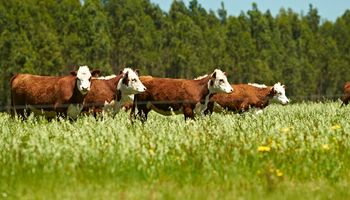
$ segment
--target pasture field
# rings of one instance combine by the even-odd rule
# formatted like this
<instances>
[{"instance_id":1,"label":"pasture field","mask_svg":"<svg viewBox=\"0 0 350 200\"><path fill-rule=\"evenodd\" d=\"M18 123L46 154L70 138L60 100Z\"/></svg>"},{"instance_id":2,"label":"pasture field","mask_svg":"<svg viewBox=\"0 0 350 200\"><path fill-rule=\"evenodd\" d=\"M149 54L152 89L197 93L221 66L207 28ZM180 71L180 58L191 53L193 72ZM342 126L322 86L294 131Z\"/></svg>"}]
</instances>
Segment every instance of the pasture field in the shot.
<instances>
[{"instance_id":1,"label":"pasture field","mask_svg":"<svg viewBox=\"0 0 350 200\"><path fill-rule=\"evenodd\" d=\"M82 116L75 122L64 120L48 122L44 119L31 117L26 121L11 118L8 114L0 113L0 199L143 199L350 199L350 106L341 108L339 102L316 103L306 102L287 106L275 105L268 106L260 116L250 113L240 114L215 114L192 121L185 122L182 115L167 117L151 112L148 120L143 126L139 121L131 125L127 113L121 112L115 118L107 117L96 119L90 116Z\"/></svg>"}]
</instances>

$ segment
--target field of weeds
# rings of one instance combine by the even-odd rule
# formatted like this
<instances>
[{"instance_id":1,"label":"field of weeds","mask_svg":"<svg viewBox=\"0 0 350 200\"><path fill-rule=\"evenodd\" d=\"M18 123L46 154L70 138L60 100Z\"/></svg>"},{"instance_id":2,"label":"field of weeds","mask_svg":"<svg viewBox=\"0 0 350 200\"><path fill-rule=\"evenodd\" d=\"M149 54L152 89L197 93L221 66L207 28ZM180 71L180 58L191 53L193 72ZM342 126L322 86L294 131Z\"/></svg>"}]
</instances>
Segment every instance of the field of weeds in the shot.
<instances>
[{"instance_id":1,"label":"field of weeds","mask_svg":"<svg viewBox=\"0 0 350 200\"><path fill-rule=\"evenodd\" d=\"M192 121L185 122L182 115L167 117L151 112L145 125L138 122L131 124L128 117L128 113L122 112L115 117L105 117L96 119L90 116L83 116L73 123L67 120L49 121L42 118L31 117L25 121L14 119L5 113L0 114L0 198L9 199L150 199L278 199L350 199L350 106L341 108L339 102L316 103L309 102L284 106L270 105L260 116L250 113L240 114L215 114Z\"/></svg>"}]
</instances>

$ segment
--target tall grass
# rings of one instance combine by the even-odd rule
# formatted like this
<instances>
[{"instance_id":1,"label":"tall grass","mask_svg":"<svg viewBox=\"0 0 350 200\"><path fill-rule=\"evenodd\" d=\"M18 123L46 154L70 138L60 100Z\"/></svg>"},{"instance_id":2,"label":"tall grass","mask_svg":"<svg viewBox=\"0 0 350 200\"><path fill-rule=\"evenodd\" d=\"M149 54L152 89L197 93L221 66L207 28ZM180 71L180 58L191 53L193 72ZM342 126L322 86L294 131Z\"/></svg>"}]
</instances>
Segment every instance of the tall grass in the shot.
<instances>
[{"instance_id":1,"label":"tall grass","mask_svg":"<svg viewBox=\"0 0 350 200\"><path fill-rule=\"evenodd\" d=\"M214 198L229 199L241 197L246 198L260 199L263 195L270 198L329 198L346 199L350 197L348 189L350 185L350 107L341 108L338 102L304 103L285 106L271 105L260 115L248 114L215 114L192 121L185 122L182 115L166 117L152 112L144 125L139 122L131 124L127 113L121 112L114 118L106 116L96 119L90 116L83 116L74 122L62 119L49 122L42 118L31 117L25 121L14 119L6 114L0 114L0 198L80 198L149 198L158 199L163 198L210 199Z\"/></svg>"}]
</instances>

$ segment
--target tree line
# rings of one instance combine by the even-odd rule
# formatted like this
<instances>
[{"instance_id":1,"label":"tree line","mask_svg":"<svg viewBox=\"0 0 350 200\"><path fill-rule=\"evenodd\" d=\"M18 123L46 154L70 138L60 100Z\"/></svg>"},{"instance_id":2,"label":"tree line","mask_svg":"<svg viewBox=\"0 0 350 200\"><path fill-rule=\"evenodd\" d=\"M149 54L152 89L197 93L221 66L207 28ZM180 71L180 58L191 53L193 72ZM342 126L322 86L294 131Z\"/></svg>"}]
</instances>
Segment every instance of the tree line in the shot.
<instances>
[{"instance_id":1,"label":"tree line","mask_svg":"<svg viewBox=\"0 0 350 200\"><path fill-rule=\"evenodd\" d=\"M28 73L44 75L66 75L78 65L87 65L91 68L98 68L106 75L116 72L125 67L139 68L143 74L165 77L191 78L208 73L215 68L219 68L227 72L230 83L242 83L255 82L270 85L278 81L288 86L287 93L294 100L329 98L337 99L342 91L342 85L350 79L350 10L346 11L333 22L322 19L315 7L311 5L305 14L295 12L291 9L281 8L278 14L274 17L269 10L265 12L260 11L257 4L253 3L251 9L236 16L229 16L224 4L216 11L204 9L196 0L191 0L188 5L181 1L173 1L169 11L165 12L148 0L84 0L82 4L81 0L13 0L9 1L0 1L0 79L0 107L6 107L10 100L9 81L13 73Z\"/></svg>"}]
</instances>

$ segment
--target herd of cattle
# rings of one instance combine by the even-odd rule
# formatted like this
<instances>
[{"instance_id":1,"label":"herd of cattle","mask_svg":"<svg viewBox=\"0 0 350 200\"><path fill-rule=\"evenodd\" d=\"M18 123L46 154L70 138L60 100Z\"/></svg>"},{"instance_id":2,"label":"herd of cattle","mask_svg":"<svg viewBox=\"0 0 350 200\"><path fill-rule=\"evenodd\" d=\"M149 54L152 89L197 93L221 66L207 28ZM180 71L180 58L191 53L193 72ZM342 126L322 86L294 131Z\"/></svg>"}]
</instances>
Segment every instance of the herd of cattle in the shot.
<instances>
[{"instance_id":1,"label":"herd of cattle","mask_svg":"<svg viewBox=\"0 0 350 200\"><path fill-rule=\"evenodd\" d=\"M192 80L184 79L160 78L149 76L140 76L138 71L127 68L112 76L100 77L100 70L91 70L86 66L82 66L76 71L72 71L70 75L64 76L42 76L27 74L16 74L11 79L11 113L25 119L30 112L52 118L59 116L75 119L82 113L97 115L104 112L111 112L115 114L123 108L131 110L130 115L132 119L137 118L144 122L147 118L148 113L153 110L164 115L184 114L185 119L193 119L197 115L204 115L225 110L241 113L251 108L263 109L268 105L270 100L274 99L284 105L290 102L285 93L285 86L278 83L271 86L256 84L244 84L230 85L224 72L216 68L211 74L202 76ZM350 83L346 83L344 87L343 105L347 105L350 99Z\"/></svg>"}]
</instances>

